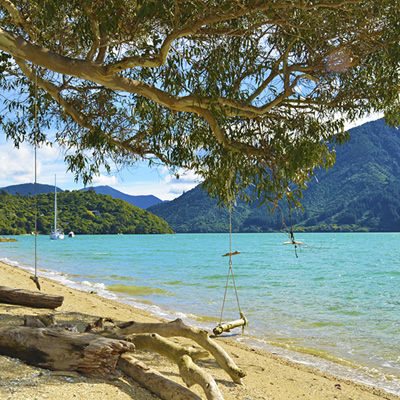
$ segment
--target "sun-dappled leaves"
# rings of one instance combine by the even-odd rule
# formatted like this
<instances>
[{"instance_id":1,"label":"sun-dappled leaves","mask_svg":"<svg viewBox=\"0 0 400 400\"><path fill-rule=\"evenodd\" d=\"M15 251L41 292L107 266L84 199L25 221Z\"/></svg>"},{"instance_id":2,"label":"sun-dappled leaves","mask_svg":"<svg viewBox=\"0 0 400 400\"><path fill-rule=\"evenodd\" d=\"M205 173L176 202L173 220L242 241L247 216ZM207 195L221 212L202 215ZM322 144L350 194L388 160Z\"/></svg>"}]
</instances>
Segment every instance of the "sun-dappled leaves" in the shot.
<instances>
[{"instance_id":1,"label":"sun-dappled leaves","mask_svg":"<svg viewBox=\"0 0 400 400\"><path fill-rule=\"evenodd\" d=\"M272 210L277 199L286 198L293 205L300 205L301 192L316 169L333 167L336 147L349 140L343 125L373 112L385 113L388 123L396 125L400 122L399 86L400 24L398 0L365 1L361 0L290 2L283 0L266 1L256 0L203 1L164 0L140 1L120 0L0 1L1 30L0 35L0 85L3 91L2 127L7 136L17 146L23 140L33 142L34 126L37 121L36 139L39 143L56 142L64 148L67 168L87 182L102 168L130 166L143 159L168 166L173 174L183 167L193 170L203 181L208 193L222 203L229 203L238 198L250 202L256 199L267 202ZM34 88L38 87L37 120L34 116Z\"/></svg>"}]
</instances>

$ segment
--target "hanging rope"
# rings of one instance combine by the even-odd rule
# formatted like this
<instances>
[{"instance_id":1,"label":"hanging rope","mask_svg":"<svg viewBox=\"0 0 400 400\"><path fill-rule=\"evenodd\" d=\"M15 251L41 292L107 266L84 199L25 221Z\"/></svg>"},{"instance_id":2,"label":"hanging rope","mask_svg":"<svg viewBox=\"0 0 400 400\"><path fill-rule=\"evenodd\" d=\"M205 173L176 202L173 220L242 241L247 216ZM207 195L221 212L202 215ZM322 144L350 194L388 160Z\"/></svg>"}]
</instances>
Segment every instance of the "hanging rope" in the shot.
<instances>
[{"instance_id":1,"label":"hanging rope","mask_svg":"<svg viewBox=\"0 0 400 400\"><path fill-rule=\"evenodd\" d=\"M243 332L244 334L244 329L248 324L248 322L241 310L239 298L234 276L232 265L232 256L241 253L238 251L232 252L232 205L230 205L229 212L229 253L223 255L223 257L229 256L229 266L224 296L221 312L220 319L218 326L212 331L216 335L220 334L225 331L229 331L235 327L242 326ZM241 319L225 324L222 323L223 318L223 314L226 301L227 294L229 282L231 276L235 292L240 318Z\"/></svg>"},{"instance_id":2,"label":"hanging rope","mask_svg":"<svg viewBox=\"0 0 400 400\"><path fill-rule=\"evenodd\" d=\"M232 236L231 232L232 230L231 211L232 207L230 205L229 212L229 253L228 253L222 256L224 257L229 256L229 266L226 284L224 297L223 302L220 319L220 323L222 323L223 313L226 300L227 293L229 282L230 276L232 276L232 279L234 287L237 302L239 313L241 313L241 309L238 294L233 272L232 263L232 256L237 254L241 254L237 250L234 255L232 252Z\"/></svg>"},{"instance_id":3,"label":"hanging rope","mask_svg":"<svg viewBox=\"0 0 400 400\"><path fill-rule=\"evenodd\" d=\"M38 213L37 200L37 129L38 131L37 114L38 91L37 84L37 67L35 65L35 76L34 89L35 87L34 96L34 199L35 197L34 203L35 211L34 209L35 221L35 229L34 233L35 237L35 252L34 256L35 270L34 276L30 277L35 283L39 291L41 289L39 281L37 274L37 217Z\"/></svg>"},{"instance_id":4,"label":"hanging rope","mask_svg":"<svg viewBox=\"0 0 400 400\"><path fill-rule=\"evenodd\" d=\"M279 207L277 207L281 213L282 219L281 232L283 232L283 227L285 227L286 231L285 233L288 235L290 241L286 242L284 242L284 245L291 244L293 244L295 249L295 254L296 258L298 258L297 249L297 247L303 244L302 242L296 241L294 236L292 218L291 208L289 205L289 211L290 227L290 231L284 222L283 212L281 211Z\"/></svg>"}]
</instances>

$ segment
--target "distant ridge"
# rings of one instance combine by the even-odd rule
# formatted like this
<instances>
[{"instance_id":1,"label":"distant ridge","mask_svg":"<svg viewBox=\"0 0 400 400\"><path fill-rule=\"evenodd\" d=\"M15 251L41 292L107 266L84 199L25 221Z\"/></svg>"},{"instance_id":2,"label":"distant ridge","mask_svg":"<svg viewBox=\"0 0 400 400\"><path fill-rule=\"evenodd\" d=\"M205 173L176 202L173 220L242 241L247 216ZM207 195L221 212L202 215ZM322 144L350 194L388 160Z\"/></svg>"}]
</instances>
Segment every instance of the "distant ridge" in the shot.
<instances>
[{"instance_id":1,"label":"distant ridge","mask_svg":"<svg viewBox=\"0 0 400 400\"><path fill-rule=\"evenodd\" d=\"M298 210L292 216L294 230L309 232L344 232L361 231L384 232L400 232L400 130L387 126L384 119L379 119L349 130L351 141L336 149L336 163L328 173L324 170L318 171L315 178L308 184L308 189L304 191L302 203L306 213ZM227 232L229 227L229 217L226 209L218 209L215 200L208 198L200 185L170 202L153 206L148 211L166 220L176 233L214 232ZM237 232L272 232L281 230L283 220L290 228L290 219L286 206L279 205L283 215L278 211L270 215L265 205L257 208L257 204L249 206L238 200L232 214L232 231Z\"/></svg>"},{"instance_id":2,"label":"distant ridge","mask_svg":"<svg viewBox=\"0 0 400 400\"><path fill-rule=\"evenodd\" d=\"M142 209L146 209L150 207L163 202L162 200L153 195L129 195L119 191L109 186L98 186L94 187L87 187L79 190L84 191L92 190L99 194L109 195L116 199L121 199L132 205L133 205Z\"/></svg>"},{"instance_id":3,"label":"distant ridge","mask_svg":"<svg viewBox=\"0 0 400 400\"><path fill-rule=\"evenodd\" d=\"M110 195L114 198L123 200L132 205L142 209L145 209L163 202L164 201L153 195L129 195L119 191L109 186L98 186L96 187L89 187L80 189L80 191L87 191L92 190L98 194ZM3 190L12 195L33 196L35 192L35 187L34 183L28 183L24 184L12 185L0 188L0 191ZM54 193L54 185L41 184L37 183L37 194L43 194ZM62 192L64 191L57 186L57 192Z\"/></svg>"},{"instance_id":4,"label":"distant ridge","mask_svg":"<svg viewBox=\"0 0 400 400\"><path fill-rule=\"evenodd\" d=\"M0 188L0 191L3 190L12 195L19 194L25 196L33 196L35 193L35 183L27 183L25 184L12 185ZM37 194L41 194L54 193L55 189L54 190L54 185L40 184L38 182L36 186ZM63 190L57 187L57 192L62 192Z\"/></svg>"}]
</instances>

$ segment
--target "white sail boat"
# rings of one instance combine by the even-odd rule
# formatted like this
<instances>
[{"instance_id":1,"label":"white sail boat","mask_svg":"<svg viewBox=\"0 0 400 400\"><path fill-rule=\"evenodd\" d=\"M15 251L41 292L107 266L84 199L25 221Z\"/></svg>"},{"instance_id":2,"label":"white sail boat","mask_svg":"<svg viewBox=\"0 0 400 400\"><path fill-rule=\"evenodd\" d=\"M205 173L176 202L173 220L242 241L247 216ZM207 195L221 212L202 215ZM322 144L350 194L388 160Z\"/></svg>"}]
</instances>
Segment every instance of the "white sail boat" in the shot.
<instances>
[{"instance_id":1,"label":"white sail boat","mask_svg":"<svg viewBox=\"0 0 400 400\"><path fill-rule=\"evenodd\" d=\"M55 178L55 200L54 219L54 227L51 232L50 239L55 240L64 239L64 234L57 226L57 194L56 179L56 175Z\"/></svg>"}]
</instances>

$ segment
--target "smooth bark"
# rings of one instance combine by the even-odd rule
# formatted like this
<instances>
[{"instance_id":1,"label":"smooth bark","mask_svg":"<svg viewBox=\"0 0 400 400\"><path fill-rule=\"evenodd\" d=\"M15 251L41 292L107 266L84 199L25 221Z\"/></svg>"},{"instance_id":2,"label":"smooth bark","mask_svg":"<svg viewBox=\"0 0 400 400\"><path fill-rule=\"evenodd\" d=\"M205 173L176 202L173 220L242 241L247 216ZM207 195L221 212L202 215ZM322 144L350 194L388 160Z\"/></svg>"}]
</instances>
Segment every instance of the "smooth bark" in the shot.
<instances>
[{"instance_id":1,"label":"smooth bark","mask_svg":"<svg viewBox=\"0 0 400 400\"><path fill-rule=\"evenodd\" d=\"M4 303L8 303L15 304L32 307L41 308L47 308L54 309L62 305L64 297L37 292L20 289L6 287L4 286L0 286L0 302Z\"/></svg>"},{"instance_id":2,"label":"smooth bark","mask_svg":"<svg viewBox=\"0 0 400 400\"><path fill-rule=\"evenodd\" d=\"M135 351L134 344L121 340L111 339L88 333L74 333L61 328L35 328L24 326L18 327L0 327L0 354L21 359L28 364L52 370L71 371L76 371L86 376L98 378L114 378L119 376L116 366L119 358L122 353Z\"/></svg>"},{"instance_id":3,"label":"smooth bark","mask_svg":"<svg viewBox=\"0 0 400 400\"><path fill-rule=\"evenodd\" d=\"M156 333L164 337L185 337L194 341L211 353L218 363L230 376L235 383L242 384L241 379L247 374L238 367L222 347L210 338L207 331L185 325L180 318L168 323L139 323L132 321L111 329L99 333L105 337L125 338L133 334Z\"/></svg>"},{"instance_id":4,"label":"smooth bark","mask_svg":"<svg viewBox=\"0 0 400 400\"><path fill-rule=\"evenodd\" d=\"M131 377L152 392L158 395L163 400L202 400L199 396L183 386L165 377L157 371L147 366L142 362L136 359L129 354L124 354L119 357L118 366L123 372Z\"/></svg>"}]
</instances>

